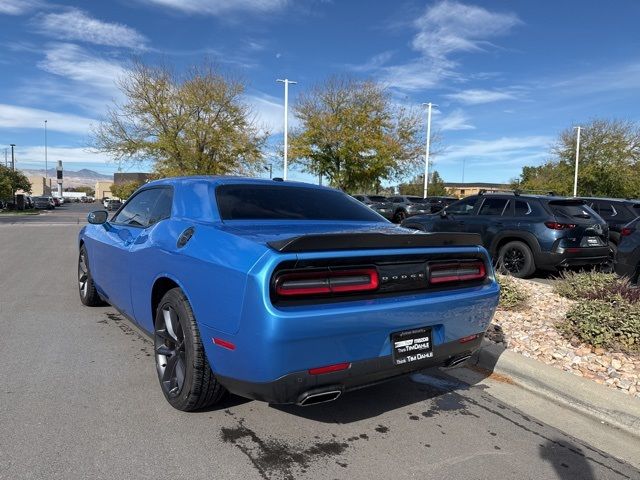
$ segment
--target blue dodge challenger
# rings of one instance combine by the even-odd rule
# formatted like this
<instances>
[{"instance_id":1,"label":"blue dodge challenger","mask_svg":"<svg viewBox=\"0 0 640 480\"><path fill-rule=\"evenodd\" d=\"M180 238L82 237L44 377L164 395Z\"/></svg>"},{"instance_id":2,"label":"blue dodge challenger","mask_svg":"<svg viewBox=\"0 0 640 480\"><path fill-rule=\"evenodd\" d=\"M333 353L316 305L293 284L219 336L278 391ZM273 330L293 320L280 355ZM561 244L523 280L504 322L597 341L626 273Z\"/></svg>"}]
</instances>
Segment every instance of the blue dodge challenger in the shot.
<instances>
[{"instance_id":1,"label":"blue dodge challenger","mask_svg":"<svg viewBox=\"0 0 640 480\"><path fill-rule=\"evenodd\" d=\"M417 233L392 224L363 204L338 190L301 183L226 177L189 177L158 180L142 186L109 220L106 210L89 213L89 223L79 234L78 286L82 304L92 307L107 302L153 337L157 373L162 391L171 406L184 411L200 409L219 401L226 391L271 403L309 405L336 399L342 393L432 366L451 366L464 362L479 345L497 304L499 292L489 257L474 234Z\"/></svg>"}]
</instances>

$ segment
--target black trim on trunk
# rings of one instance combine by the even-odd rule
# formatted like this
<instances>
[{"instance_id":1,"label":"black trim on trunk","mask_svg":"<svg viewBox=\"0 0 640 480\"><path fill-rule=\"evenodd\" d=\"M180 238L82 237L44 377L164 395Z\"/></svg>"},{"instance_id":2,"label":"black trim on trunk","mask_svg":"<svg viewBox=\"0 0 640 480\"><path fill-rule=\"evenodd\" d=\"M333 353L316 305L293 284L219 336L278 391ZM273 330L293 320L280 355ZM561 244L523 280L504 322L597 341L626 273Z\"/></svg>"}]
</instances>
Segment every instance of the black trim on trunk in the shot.
<instances>
[{"instance_id":1,"label":"black trim on trunk","mask_svg":"<svg viewBox=\"0 0 640 480\"><path fill-rule=\"evenodd\" d=\"M286 253L298 253L316 251L328 251L395 248L447 247L452 246L481 246L482 242L480 235L473 233L426 233L398 234L376 233L334 233L330 234L304 235L281 240L268 242L269 247L279 252Z\"/></svg>"}]
</instances>

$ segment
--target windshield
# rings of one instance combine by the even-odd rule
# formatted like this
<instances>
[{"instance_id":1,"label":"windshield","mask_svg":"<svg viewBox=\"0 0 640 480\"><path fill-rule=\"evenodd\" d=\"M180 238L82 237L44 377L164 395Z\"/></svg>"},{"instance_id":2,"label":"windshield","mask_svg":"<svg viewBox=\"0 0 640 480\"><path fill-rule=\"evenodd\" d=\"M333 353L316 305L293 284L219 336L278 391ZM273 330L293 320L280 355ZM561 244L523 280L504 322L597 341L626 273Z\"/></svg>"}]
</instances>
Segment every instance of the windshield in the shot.
<instances>
[{"instance_id":1,"label":"windshield","mask_svg":"<svg viewBox=\"0 0 640 480\"><path fill-rule=\"evenodd\" d=\"M424 203L425 199L424 199L421 197L408 197L408 200L413 203Z\"/></svg>"},{"instance_id":2,"label":"windshield","mask_svg":"<svg viewBox=\"0 0 640 480\"><path fill-rule=\"evenodd\" d=\"M369 199L374 202L383 202L387 201L387 198L384 196L377 196L373 195L375 196L369 196Z\"/></svg>"},{"instance_id":3,"label":"windshield","mask_svg":"<svg viewBox=\"0 0 640 480\"><path fill-rule=\"evenodd\" d=\"M341 192L326 189L314 188L271 185L221 185L216 190L216 196L218 207L222 220L317 220L350 221L385 222L382 218L364 205Z\"/></svg>"}]
</instances>

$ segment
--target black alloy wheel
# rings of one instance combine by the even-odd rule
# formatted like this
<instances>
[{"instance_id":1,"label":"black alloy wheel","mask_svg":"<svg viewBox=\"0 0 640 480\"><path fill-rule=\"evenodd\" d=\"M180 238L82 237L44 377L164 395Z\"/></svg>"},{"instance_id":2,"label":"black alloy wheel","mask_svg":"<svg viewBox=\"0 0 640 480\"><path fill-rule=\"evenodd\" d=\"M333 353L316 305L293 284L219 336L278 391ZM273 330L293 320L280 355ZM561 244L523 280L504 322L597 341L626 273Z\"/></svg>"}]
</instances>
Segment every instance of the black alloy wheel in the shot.
<instances>
[{"instance_id":1,"label":"black alloy wheel","mask_svg":"<svg viewBox=\"0 0 640 480\"><path fill-rule=\"evenodd\" d=\"M184 334L181 324L176 312L171 305L167 305L162 308L160 317L157 321L155 330L154 343L156 358L156 366L162 389L167 397L175 397L180 394L184 385L186 370L186 366Z\"/></svg>"},{"instance_id":2,"label":"black alloy wheel","mask_svg":"<svg viewBox=\"0 0 640 480\"><path fill-rule=\"evenodd\" d=\"M175 408L182 411L191 411L205 408L218 402L227 391L217 380L209 364L201 341L198 327L192 310L187 298L178 287L168 291L162 298L156 311L154 334L154 348L157 374L162 391L168 402Z\"/></svg>"},{"instance_id":3,"label":"black alloy wheel","mask_svg":"<svg viewBox=\"0 0 640 480\"><path fill-rule=\"evenodd\" d=\"M87 251L85 246L83 245L80 249L78 260L78 285L81 302L86 306L99 306L103 304L103 302L96 290L90 270Z\"/></svg>"},{"instance_id":4,"label":"black alloy wheel","mask_svg":"<svg viewBox=\"0 0 640 480\"><path fill-rule=\"evenodd\" d=\"M520 241L511 241L506 244L500 249L498 257L498 266L501 273L507 274L519 278L526 278L532 275L535 271L535 265L532 252L526 244Z\"/></svg>"}]
</instances>

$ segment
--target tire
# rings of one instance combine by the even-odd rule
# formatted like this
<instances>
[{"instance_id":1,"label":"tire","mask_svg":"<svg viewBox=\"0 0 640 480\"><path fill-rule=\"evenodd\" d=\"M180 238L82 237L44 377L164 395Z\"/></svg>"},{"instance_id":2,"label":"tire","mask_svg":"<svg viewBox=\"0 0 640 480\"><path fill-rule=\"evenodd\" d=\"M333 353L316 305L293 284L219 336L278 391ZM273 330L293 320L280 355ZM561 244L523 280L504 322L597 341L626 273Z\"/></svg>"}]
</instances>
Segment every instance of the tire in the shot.
<instances>
[{"instance_id":1,"label":"tire","mask_svg":"<svg viewBox=\"0 0 640 480\"><path fill-rule=\"evenodd\" d=\"M104 304L97 291L89 268L88 256L85 245L81 246L78 259L78 284L80 299L83 305L92 307L99 306Z\"/></svg>"},{"instance_id":2,"label":"tire","mask_svg":"<svg viewBox=\"0 0 640 480\"><path fill-rule=\"evenodd\" d=\"M213 405L222 399L227 390L216 380L206 357L193 312L185 295L179 288L174 288L165 294L159 304L156 313L154 335L154 348L157 374L162 392L169 403L178 410L187 412L201 409Z\"/></svg>"},{"instance_id":3,"label":"tire","mask_svg":"<svg viewBox=\"0 0 640 480\"><path fill-rule=\"evenodd\" d=\"M399 224L408 217L405 211L403 210L399 210L394 214L393 221L395 223Z\"/></svg>"},{"instance_id":4,"label":"tire","mask_svg":"<svg viewBox=\"0 0 640 480\"><path fill-rule=\"evenodd\" d=\"M502 246L499 251L498 258L498 268L500 272L518 278L526 278L532 275L536 269L534 258L530 248L524 242L518 241L511 241Z\"/></svg>"}]
</instances>

